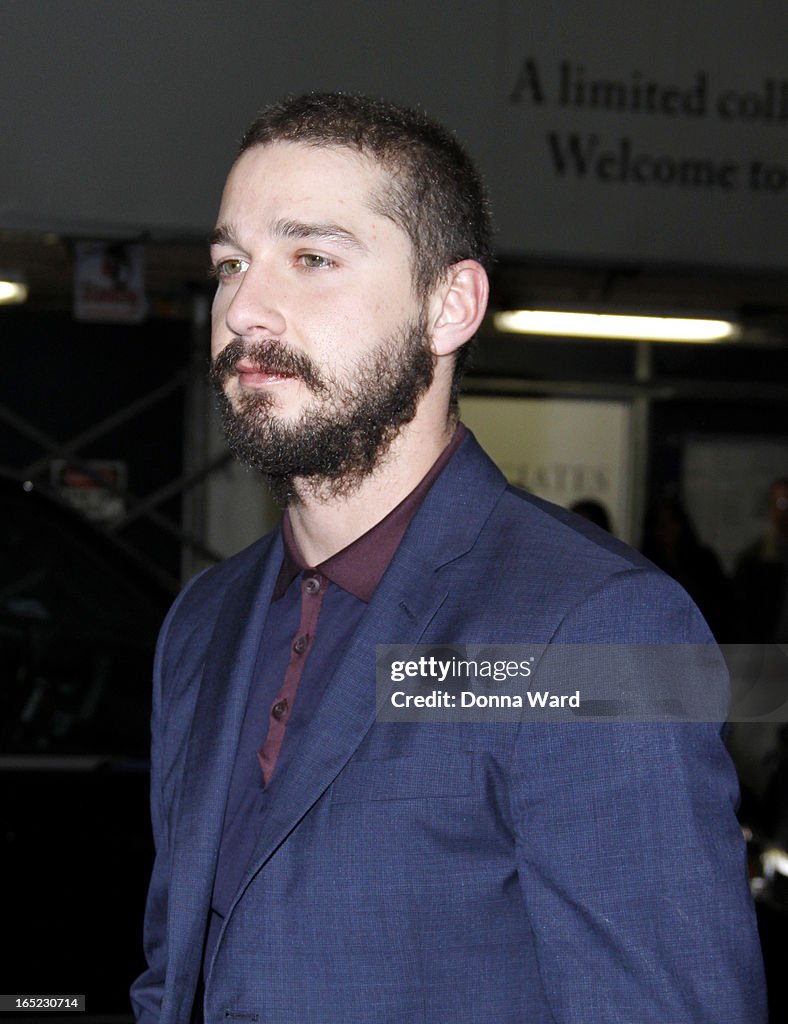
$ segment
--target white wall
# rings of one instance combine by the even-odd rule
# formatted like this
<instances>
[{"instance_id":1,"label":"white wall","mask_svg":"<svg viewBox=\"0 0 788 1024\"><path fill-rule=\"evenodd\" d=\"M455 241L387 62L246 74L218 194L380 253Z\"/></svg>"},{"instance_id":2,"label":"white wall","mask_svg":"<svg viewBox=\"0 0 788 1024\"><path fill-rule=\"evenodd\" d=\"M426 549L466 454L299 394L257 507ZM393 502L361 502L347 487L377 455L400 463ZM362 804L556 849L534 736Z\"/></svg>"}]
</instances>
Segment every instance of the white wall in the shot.
<instances>
[{"instance_id":1,"label":"white wall","mask_svg":"<svg viewBox=\"0 0 788 1024\"><path fill-rule=\"evenodd\" d=\"M578 501L590 499L600 502L610 514L612 531L619 537L631 543L637 543L636 525L632 523L633 483L630 472L631 408L627 402L566 399L545 399L463 396L460 403L462 420L472 431L511 483L567 508Z\"/></svg>"},{"instance_id":2,"label":"white wall","mask_svg":"<svg viewBox=\"0 0 788 1024\"><path fill-rule=\"evenodd\" d=\"M778 0L662 0L662 4L537 0L454 0L450 3L291 0L214 2L190 0L5 0L0 7L0 227L119 233L149 230L203 235L211 225L222 181L238 138L258 107L285 94L314 88L364 91L423 106L460 133L489 176L503 251L523 255L788 267L788 233L784 231L788 177L788 79L788 5ZM561 101L561 70L573 80L625 83L625 106L633 107L633 83L654 84L657 111L603 110ZM705 187L650 180L686 159L712 162L719 182ZM581 150L602 157L584 176L557 166L573 134ZM621 148L632 150L628 168L622 164Z\"/></svg>"}]
</instances>

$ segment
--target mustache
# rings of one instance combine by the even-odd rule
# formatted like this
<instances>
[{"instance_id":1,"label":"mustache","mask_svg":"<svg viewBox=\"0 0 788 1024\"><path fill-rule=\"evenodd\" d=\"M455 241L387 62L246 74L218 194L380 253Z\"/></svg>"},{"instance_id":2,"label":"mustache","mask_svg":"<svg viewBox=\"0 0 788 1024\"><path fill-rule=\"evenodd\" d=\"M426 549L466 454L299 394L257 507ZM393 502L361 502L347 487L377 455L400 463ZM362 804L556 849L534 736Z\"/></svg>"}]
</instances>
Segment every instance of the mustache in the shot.
<instances>
[{"instance_id":1,"label":"mustache","mask_svg":"<svg viewBox=\"0 0 788 1024\"><path fill-rule=\"evenodd\" d=\"M219 354L211 363L209 375L212 384L220 388L232 377L237 375L236 364L243 359L245 363L251 363L263 373L274 373L304 381L309 389L316 393L324 391L327 385L315 363L306 355L295 351L276 339L267 339L262 341L250 342L235 337Z\"/></svg>"}]
</instances>

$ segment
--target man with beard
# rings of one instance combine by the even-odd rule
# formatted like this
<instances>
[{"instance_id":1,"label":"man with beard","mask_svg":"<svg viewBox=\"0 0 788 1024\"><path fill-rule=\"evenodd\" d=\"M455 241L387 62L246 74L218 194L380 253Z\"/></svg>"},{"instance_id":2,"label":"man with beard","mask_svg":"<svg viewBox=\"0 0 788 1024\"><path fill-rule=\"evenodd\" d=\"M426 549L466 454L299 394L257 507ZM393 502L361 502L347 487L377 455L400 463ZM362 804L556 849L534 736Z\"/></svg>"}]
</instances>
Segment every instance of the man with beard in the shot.
<instances>
[{"instance_id":1,"label":"man with beard","mask_svg":"<svg viewBox=\"0 0 788 1024\"><path fill-rule=\"evenodd\" d=\"M211 372L230 444L240 458L265 475L286 510L281 529L188 584L163 626L155 667L152 803L157 852L146 916L147 970L133 986L134 1009L141 1024L231 1020L287 1024L638 1022L757 1022L764 1015L758 948L734 806L737 784L713 724L386 722L376 714L376 645L391 644L701 644L708 653L708 630L682 591L633 551L569 514L511 488L457 419L458 382L468 346L486 312L489 227L482 185L466 154L450 134L418 113L359 97L315 93L268 108L252 123L227 181L210 252L218 289L213 308ZM724 687L717 658L697 659L698 683L713 694Z\"/></svg>"}]
</instances>

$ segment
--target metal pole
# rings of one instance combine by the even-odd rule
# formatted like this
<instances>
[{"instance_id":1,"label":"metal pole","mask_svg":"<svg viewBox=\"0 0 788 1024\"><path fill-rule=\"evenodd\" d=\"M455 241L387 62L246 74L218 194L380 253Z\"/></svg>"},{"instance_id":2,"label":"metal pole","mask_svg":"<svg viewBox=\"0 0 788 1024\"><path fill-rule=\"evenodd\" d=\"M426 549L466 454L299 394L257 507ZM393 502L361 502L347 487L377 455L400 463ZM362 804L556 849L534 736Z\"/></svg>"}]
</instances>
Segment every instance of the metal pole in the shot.
<instances>
[{"instance_id":1,"label":"metal pole","mask_svg":"<svg viewBox=\"0 0 788 1024\"><path fill-rule=\"evenodd\" d=\"M205 292L194 290L191 302L191 346L185 389L183 444L183 478L196 478L208 461L208 420L210 409L205 373L210 343L209 320L209 302ZM199 482L184 493L182 504L182 520L185 533L200 540L203 547L207 547L206 540L207 523L205 481L199 477ZM181 577L185 582L207 564L191 544L183 544L181 558Z\"/></svg>"},{"instance_id":2,"label":"metal pole","mask_svg":"<svg viewBox=\"0 0 788 1024\"><path fill-rule=\"evenodd\" d=\"M630 450L630 477L631 483L629 521L629 539L634 546L638 546L641 540L642 524L645 511L649 458L649 434L651 407L651 398L650 387L653 370L652 360L653 350L650 342L637 342L634 360L634 375L638 390L632 402L632 426Z\"/></svg>"}]
</instances>

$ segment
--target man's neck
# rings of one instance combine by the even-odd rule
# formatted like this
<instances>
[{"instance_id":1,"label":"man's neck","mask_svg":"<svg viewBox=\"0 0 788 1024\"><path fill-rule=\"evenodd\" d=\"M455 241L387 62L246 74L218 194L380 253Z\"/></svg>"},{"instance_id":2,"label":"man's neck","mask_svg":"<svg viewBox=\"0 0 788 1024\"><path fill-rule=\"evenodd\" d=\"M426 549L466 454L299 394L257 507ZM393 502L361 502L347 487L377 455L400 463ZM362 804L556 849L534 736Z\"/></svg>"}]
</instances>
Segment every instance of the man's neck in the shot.
<instances>
[{"instance_id":1,"label":"man's neck","mask_svg":"<svg viewBox=\"0 0 788 1024\"><path fill-rule=\"evenodd\" d=\"M429 471L451 440L456 424L452 421L441 429L423 430L414 423L405 428L394 441L375 470L348 493L337 495L335 488L327 488L323 491L307 482L296 480L301 499L288 509L294 538L303 557L309 565L317 565L344 548L377 524L412 491Z\"/></svg>"}]
</instances>

